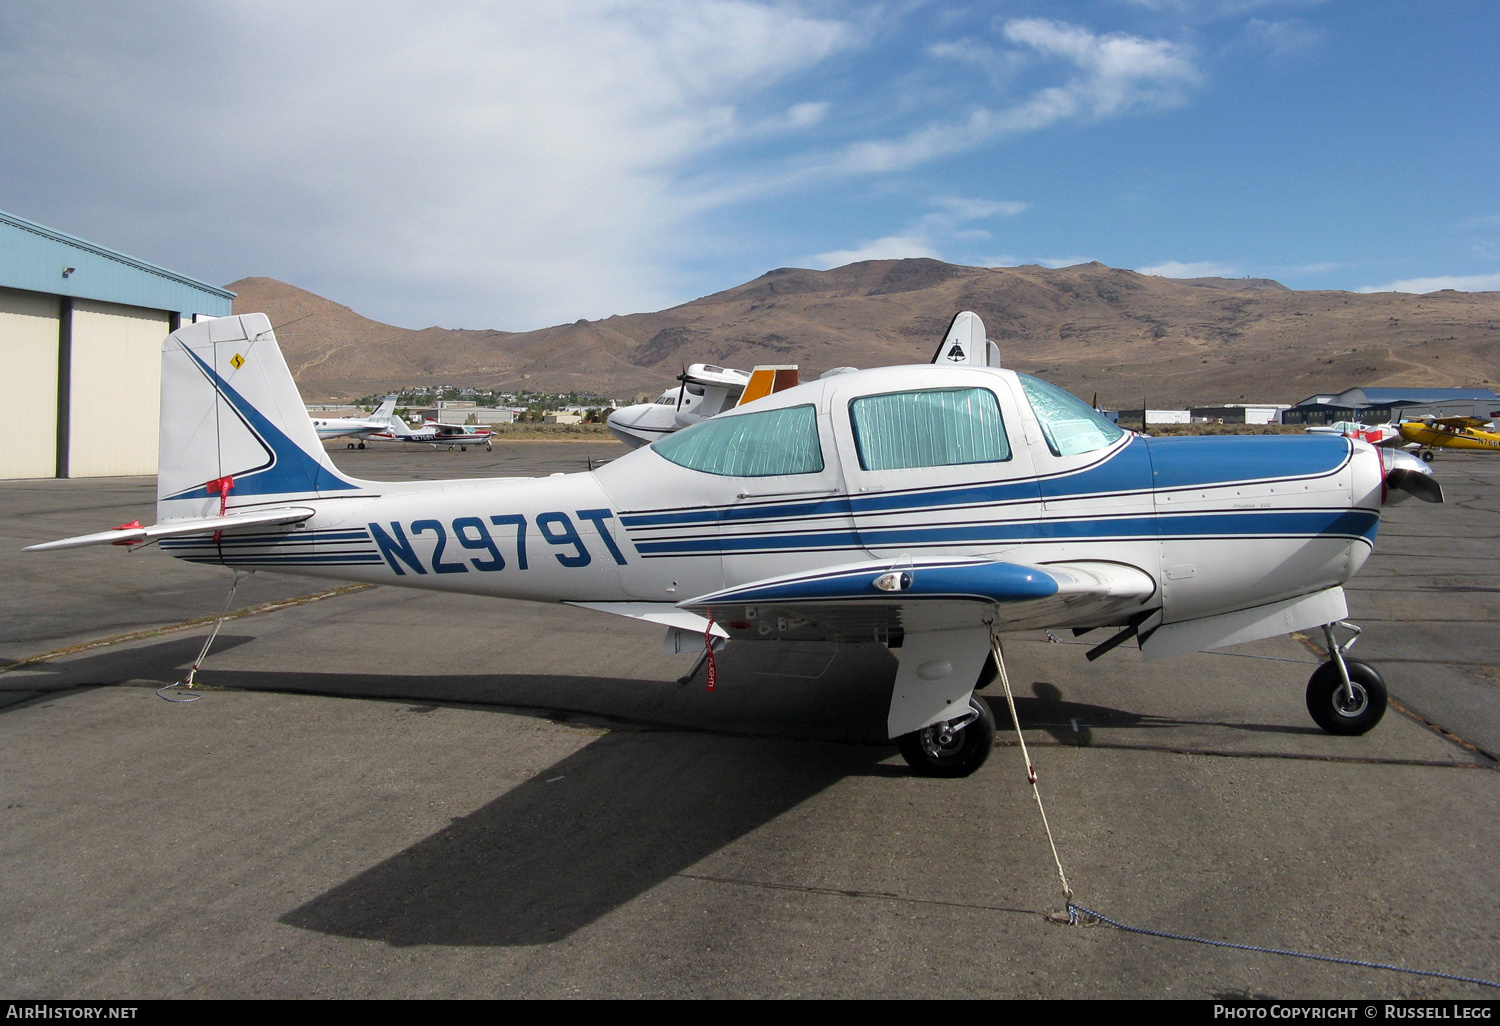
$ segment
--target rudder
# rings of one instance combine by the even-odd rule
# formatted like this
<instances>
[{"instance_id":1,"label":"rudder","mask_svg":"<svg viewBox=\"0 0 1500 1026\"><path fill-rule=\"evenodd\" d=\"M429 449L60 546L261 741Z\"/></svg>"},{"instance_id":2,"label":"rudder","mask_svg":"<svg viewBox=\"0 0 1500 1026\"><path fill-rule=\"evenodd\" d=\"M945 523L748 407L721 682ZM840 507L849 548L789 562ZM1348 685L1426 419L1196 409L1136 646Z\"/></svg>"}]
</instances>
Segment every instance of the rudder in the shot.
<instances>
[{"instance_id":1,"label":"rudder","mask_svg":"<svg viewBox=\"0 0 1500 1026\"><path fill-rule=\"evenodd\" d=\"M157 520L218 515L224 509L314 498L361 487L338 471L324 453L266 315L258 313L213 319L182 327L164 340L162 355Z\"/></svg>"}]
</instances>

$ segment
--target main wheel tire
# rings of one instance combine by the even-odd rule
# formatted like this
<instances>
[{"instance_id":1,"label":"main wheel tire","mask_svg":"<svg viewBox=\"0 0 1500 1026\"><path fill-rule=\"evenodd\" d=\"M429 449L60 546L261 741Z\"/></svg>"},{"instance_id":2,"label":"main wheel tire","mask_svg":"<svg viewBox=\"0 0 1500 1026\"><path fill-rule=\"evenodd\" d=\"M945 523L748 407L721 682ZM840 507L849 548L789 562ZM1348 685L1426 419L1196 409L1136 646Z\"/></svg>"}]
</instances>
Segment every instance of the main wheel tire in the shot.
<instances>
[{"instance_id":1,"label":"main wheel tire","mask_svg":"<svg viewBox=\"0 0 1500 1026\"><path fill-rule=\"evenodd\" d=\"M1431 463L1434 458L1434 454L1432 450L1423 450L1419 453L1419 457L1425 462Z\"/></svg>"},{"instance_id":2,"label":"main wheel tire","mask_svg":"<svg viewBox=\"0 0 1500 1026\"><path fill-rule=\"evenodd\" d=\"M366 448L366 444L364 442L360 442L357 447L358 449L362 450Z\"/></svg>"},{"instance_id":3,"label":"main wheel tire","mask_svg":"<svg viewBox=\"0 0 1500 1026\"><path fill-rule=\"evenodd\" d=\"M352 443L348 443L347 448L352 450L356 446Z\"/></svg>"},{"instance_id":4,"label":"main wheel tire","mask_svg":"<svg viewBox=\"0 0 1500 1026\"><path fill-rule=\"evenodd\" d=\"M1382 719L1387 707L1387 688L1380 674L1369 664L1345 658L1345 663L1354 694L1354 701L1346 706L1342 700L1343 683L1336 664L1330 661L1319 666L1309 679L1306 695L1308 709L1315 722L1328 733L1345 736L1361 735L1369 731Z\"/></svg>"},{"instance_id":5,"label":"main wheel tire","mask_svg":"<svg viewBox=\"0 0 1500 1026\"><path fill-rule=\"evenodd\" d=\"M468 446L464 445L460 447L460 451L467 451L467 447Z\"/></svg>"},{"instance_id":6,"label":"main wheel tire","mask_svg":"<svg viewBox=\"0 0 1500 1026\"><path fill-rule=\"evenodd\" d=\"M994 717L985 701L977 696L970 696L970 706L978 715L976 720L955 732L946 746L940 740L943 724L934 725L898 737L896 741L904 759L917 774L931 777L956 778L970 775L982 766L992 751L996 730Z\"/></svg>"}]
</instances>

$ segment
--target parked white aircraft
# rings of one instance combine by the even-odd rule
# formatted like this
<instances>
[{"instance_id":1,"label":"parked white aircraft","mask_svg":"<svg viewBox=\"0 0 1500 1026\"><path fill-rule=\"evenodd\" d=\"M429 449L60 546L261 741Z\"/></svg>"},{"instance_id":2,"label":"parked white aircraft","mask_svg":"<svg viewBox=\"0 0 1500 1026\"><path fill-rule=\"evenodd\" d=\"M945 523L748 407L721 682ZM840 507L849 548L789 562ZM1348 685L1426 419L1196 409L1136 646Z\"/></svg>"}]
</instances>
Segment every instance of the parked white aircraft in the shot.
<instances>
[{"instance_id":1,"label":"parked white aircraft","mask_svg":"<svg viewBox=\"0 0 1500 1026\"><path fill-rule=\"evenodd\" d=\"M632 448L648 444L675 431L734 407L739 401L752 375L744 371L696 362L683 370L675 387L667 388L655 402L638 404L617 409L608 416L606 425L614 436Z\"/></svg>"},{"instance_id":2,"label":"parked white aircraft","mask_svg":"<svg viewBox=\"0 0 1500 1026\"><path fill-rule=\"evenodd\" d=\"M313 426L320 440L349 436L358 439L357 445L352 441L347 448L365 449L365 439L379 435L388 430L391 422L397 420L394 411L398 396L392 395L387 397L368 418L337 418L311 417Z\"/></svg>"},{"instance_id":3,"label":"parked white aircraft","mask_svg":"<svg viewBox=\"0 0 1500 1026\"><path fill-rule=\"evenodd\" d=\"M1410 496L1441 502L1441 490L1419 459L1343 437L1314 435L1148 438L1123 432L1070 394L1037 378L1003 369L976 316L957 317L937 363L851 372L800 385L695 424L593 471L540 478L390 483L358 480L337 469L317 441L265 315L249 313L182 327L164 341L157 525L134 526L33 546L29 550L157 541L174 556L201 563L577 605L665 625L704 639L874 641L887 644L899 662L886 727L913 768L931 775L964 776L988 758L995 726L986 703L970 698L990 659L1002 656L994 631L1113 628L1091 659L1132 638L1151 659L1322 626L1331 656L1307 684L1309 712L1330 733L1361 734L1382 718L1385 688L1376 670L1346 657L1333 632L1347 614L1342 586L1372 552L1383 505Z\"/></svg>"},{"instance_id":4,"label":"parked white aircraft","mask_svg":"<svg viewBox=\"0 0 1500 1026\"><path fill-rule=\"evenodd\" d=\"M420 429L413 429L398 417L393 416L383 432L371 436L379 439L418 444L430 445L435 449L445 445L450 449L456 447L465 452L470 445L477 447L483 445L487 451L492 449L492 433L489 429L471 426L442 424L428 419Z\"/></svg>"},{"instance_id":5,"label":"parked white aircraft","mask_svg":"<svg viewBox=\"0 0 1500 1026\"><path fill-rule=\"evenodd\" d=\"M1327 425L1308 426L1305 431L1312 434L1331 434L1360 439L1376 446L1401 446L1406 444L1396 424L1368 425L1353 421L1340 421Z\"/></svg>"}]
</instances>

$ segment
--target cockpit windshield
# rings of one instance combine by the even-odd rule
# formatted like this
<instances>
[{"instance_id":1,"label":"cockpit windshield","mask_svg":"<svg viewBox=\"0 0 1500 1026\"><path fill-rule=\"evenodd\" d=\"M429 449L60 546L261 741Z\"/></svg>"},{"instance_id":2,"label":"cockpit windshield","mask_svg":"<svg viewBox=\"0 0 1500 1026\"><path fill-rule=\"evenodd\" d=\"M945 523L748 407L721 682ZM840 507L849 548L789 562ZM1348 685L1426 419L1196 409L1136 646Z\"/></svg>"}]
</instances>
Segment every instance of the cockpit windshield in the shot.
<instances>
[{"instance_id":1,"label":"cockpit windshield","mask_svg":"<svg viewBox=\"0 0 1500 1026\"><path fill-rule=\"evenodd\" d=\"M1049 449L1055 456L1072 456L1106 448L1122 436L1124 431L1070 393L1041 379L1025 374L1017 374L1024 392L1039 422Z\"/></svg>"},{"instance_id":2,"label":"cockpit windshield","mask_svg":"<svg viewBox=\"0 0 1500 1026\"><path fill-rule=\"evenodd\" d=\"M816 422L815 408L811 404L707 419L659 440L651 448L665 459L689 469L722 476L756 477L819 473L824 465Z\"/></svg>"}]
</instances>

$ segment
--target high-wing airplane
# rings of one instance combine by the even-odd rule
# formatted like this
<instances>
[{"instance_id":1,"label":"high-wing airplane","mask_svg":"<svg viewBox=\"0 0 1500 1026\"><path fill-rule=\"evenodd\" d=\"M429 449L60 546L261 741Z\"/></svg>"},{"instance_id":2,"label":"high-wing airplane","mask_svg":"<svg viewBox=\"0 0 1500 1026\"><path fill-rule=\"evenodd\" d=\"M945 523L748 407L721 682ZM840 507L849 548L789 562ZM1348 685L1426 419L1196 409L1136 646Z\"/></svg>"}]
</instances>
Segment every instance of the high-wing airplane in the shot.
<instances>
[{"instance_id":1,"label":"high-wing airplane","mask_svg":"<svg viewBox=\"0 0 1500 1026\"><path fill-rule=\"evenodd\" d=\"M677 378L678 384L665 390L655 402L638 404L617 409L607 417L606 426L616 438L633 448L651 443L666 435L740 404L753 375L741 370L696 362L685 368Z\"/></svg>"},{"instance_id":2,"label":"high-wing airplane","mask_svg":"<svg viewBox=\"0 0 1500 1026\"><path fill-rule=\"evenodd\" d=\"M477 447L482 445L488 450L492 449L492 433L489 429L471 426L442 424L431 420L425 421L421 429L413 429L398 417L392 416L383 431L370 437L409 443L430 445L435 449L444 445L451 449L456 447L465 452L470 445Z\"/></svg>"},{"instance_id":3,"label":"high-wing airplane","mask_svg":"<svg viewBox=\"0 0 1500 1026\"><path fill-rule=\"evenodd\" d=\"M692 425L594 470L540 478L391 483L359 480L339 470L317 442L266 316L248 313L184 326L164 340L157 521L29 547L29 551L158 541L172 555L194 562L575 605L652 622L701 638L707 656L722 639L746 643L786 639L885 643L898 661L886 729L918 773L965 776L987 759L996 729L988 705L971 696L1004 661L997 633L1052 628L1107 632L1091 659L1132 638L1151 659L1322 627L1330 655L1307 684L1308 711L1330 733L1363 734L1383 716L1387 697L1378 671L1349 658L1335 634L1347 613L1342 587L1372 552L1383 505L1410 497L1443 500L1427 466L1408 454L1337 436L1141 437L1120 430L1074 396L1038 378L1003 369L977 315L957 316L935 364L854 371L801 384Z\"/></svg>"},{"instance_id":4,"label":"high-wing airplane","mask_svg":"<svg viewBox=\"0 0 1500 1026\"><path fill-rule=\"evenodd\" d=\"M331 418L315 417L311 418L316 433L321 440L347 436L358 439L357 448L365 449L365 439L387 432L392 421L397 419L394 412L398 396L392 395L387 397L368 418ZM356 448L356 442L349 442L348 448Z\"/></svg>"},{"instance_id":5,"label":"high-wing airplane","mask_svg":"<svg viewBox=\"0 0 1500 1026\"><path fill-rule=\"evenodd\" d=\"M1482 451L1500 451L1500 433L1484 429L1494 427L1490 422L1468 417L1453 417L1401 422L1398 427L1402 438L1422 446L1421 458L1430 462L1435 448Z\"/></svg>"}]
</instances>

